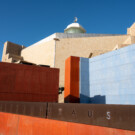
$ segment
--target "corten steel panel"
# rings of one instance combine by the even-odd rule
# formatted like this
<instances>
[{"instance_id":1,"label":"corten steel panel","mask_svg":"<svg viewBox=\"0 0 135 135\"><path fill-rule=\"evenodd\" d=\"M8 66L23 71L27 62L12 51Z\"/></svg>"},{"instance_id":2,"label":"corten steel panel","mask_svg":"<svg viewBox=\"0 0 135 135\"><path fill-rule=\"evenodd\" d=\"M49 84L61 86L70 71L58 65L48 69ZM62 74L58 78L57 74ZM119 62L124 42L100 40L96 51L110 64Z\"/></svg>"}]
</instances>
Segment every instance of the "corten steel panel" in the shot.
<instances>
[{"instance_id":1,"label":"corten steel panel","mask_svg":"<svg viewBox=\"0 0 135 135\"><path fill-rule=\"evenodd\" d=\"M66 121L80 123L88 124L93 125L108 127L114 128L131 130L135 130L135 106L133 105L113 105L89 104L69 104L63 103L59 104L55 103L48 103L48 110L47 117L48 119L52 119Z\"/></svg>"},{"instance_id":2,"label":"corten steel panel","mask_svg":"<svg viewBox=\"0 0 135 135\"><path fill-rule=\"evenodd\" d=\"M18 115L5 113L0 112L0 135L17 135L18 131L18 127L17 129L19 121L19 116Z\"/></svg>"},{"instance_id":3,"label":"corten steel panel","mask_svg":"<svg viewBox=\"0 0 135 135\"><path fill-rule=\"evenodd\" d=\"M7 81L6 82L9 86L10 84L9 80L13 82L11 84L13 85L11 89L11 85L8 89L7 87L6 90L12 90L12 92L29 93L46 93L44 94L52 92L58 93L58 90L56 91L54 90L58 89L58 83L59 79L58 80L59 75L59 71L58 69L54 69L45 67L34 66L18 64L6 63L2 63L1 61L0 66L0 72L2 75L4 71L4 73L3 78L0 78L1 80L5 81L7 77ZM0 85L0 89L2 93L3 90L3 88L2 90ZM2 86L2 87L6 87L7 86Z\"/></svg>"},{"instance_id":4,"label":"corten steel panel","mask_svg":"<svg viewBox=\"0 0 135 135\"><path fill-rule=\"evenodd\" d=\"M27 135L25 134L32 135L67 135L68 131L67 125L69 124L66 122L57 121L45 119L30 117L24 116L20 116L19 126L18 131L18 135Z\"/></svg>"},{"instance_id":5,"label":"corten steel panel","mask_svg":"<svg viewBox=\"0 0 135 135\"><path fill-rule=\"evenodd\" d=\"M20 115L16 115L4 113L0 113L0 134L5 135L45 135L135 135L135 132L133 131L119 129L102 127L98 126L87 125L83 124L67 122L60 121L54 120L45 119L33 117L26 116ZM17 122L15 121L18 120Z\"/></svg>"},{"instance_id":6,"label":"corten steel panel","mask_svg":"<svg viewBox=\"0 0 135 135\"><path fill-rule=\"evenodd\" d=\"M56 94L31 94L27 93L29 94L25 93L0 93L0 100L5 101L17 101L32 102L47 102L45 101L50 102L57 102L58 100L58 95Z\"/></svg>"},{"instance_id":7,"label":"corten steel panel","mask_svg":"<svg viewBox=\"0 0 135 135\"><path fill-rule=\"evenodd\" d=\"M30 65L26 65L9 63L0 62L0 100L7 100L13 97L13 95L9 95L11 94L15 94L14 96L15 96L14 99L18 98L16 95L21 94L29 94L26 96L30 96L31 100L37 98L33 95L28 95L30 94L34 94L42 97L42 95L44 95L44 99L40 101L55 102L59 101L58 100L59 79L59 69L55 69L46 67L42 67ZM25 101L25 99L24 95L23 97L22 95L21 99L24 99L20 101ZM41 98L39 98L37 97L38 100ZM33 100L36 101L38 101L37 100ZM51 95L49 96L47 95ZM57 96L57 100L56 98ZM52 98L51 96L52 95Z\"/></svg>"},{"instance_id":8,"label":"corten steel panel","mask_svg":"<svg viewBox=\"0 0 135 135\"><path fill-rule=\"evenodd\" d=\"M44 118L48 117L46 116L47 114L47 103L43 102L16 102L8 101L10 102L6 101L0 101L0 111L3 112L18 114L31 116Z\"/></svg>"},{"instance_id":9,"label":"corten steel panel","mask_svg":"<svg viewBox=\"0 0 135 135\"><path fill-rule=\"evenodd\" d=\"M110 128L98 126L89 125L79 124L73 123L69 123L68 126L69 131L68 129L68 135L135 135L135 131L123 130L122 129Z\"/></svg>"},{"instance_id":10,"label":"corten steel panel","mask_svg":"<svg viewBox=\"0 0 135 135\"><path fill-rule=\"evenodd\" d=\"M66 58L65 65L65 85L64 94L64 98L65 102L73 103L78 102L79 102L79 62L80 58L78 57L74 57L73 56L69 57L67 60Z\"/></svg>"}]
</instances>

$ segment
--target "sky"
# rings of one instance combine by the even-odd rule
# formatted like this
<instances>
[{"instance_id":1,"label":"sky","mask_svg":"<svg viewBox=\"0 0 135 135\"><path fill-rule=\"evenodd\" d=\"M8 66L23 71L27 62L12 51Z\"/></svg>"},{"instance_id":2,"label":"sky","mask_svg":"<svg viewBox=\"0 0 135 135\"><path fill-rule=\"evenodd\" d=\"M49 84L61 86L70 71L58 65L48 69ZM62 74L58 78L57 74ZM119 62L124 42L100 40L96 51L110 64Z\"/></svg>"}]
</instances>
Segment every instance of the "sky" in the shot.
<instances>
[{"instance_id":1,"label":"sky","mask_svg":"<svg viewBox=\"0 0 135 135\"><path fill-rule=\"evenodd\" d=\"M58 32L63 33L65 28L74 21L74 17L78 17L78 22L85 28L87 33L91 33L114 34L126 34L127 28L131 26L135 21L135 0L0 0L0 61L2 56L3 46L6 41L10 41L27 47L54 33Z\"/></svg>"}]
</instances>

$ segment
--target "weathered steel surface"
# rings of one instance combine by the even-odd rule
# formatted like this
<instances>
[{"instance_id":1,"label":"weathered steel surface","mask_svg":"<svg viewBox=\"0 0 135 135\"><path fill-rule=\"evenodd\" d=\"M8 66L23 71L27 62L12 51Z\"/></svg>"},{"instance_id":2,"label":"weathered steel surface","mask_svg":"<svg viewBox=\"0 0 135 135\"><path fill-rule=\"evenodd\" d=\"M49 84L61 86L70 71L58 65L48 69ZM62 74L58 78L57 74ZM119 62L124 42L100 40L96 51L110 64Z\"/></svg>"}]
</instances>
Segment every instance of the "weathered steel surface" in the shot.
<instances>
[{"instance_id":1,"label":"weathered steel surface","mask_svg":"<svg viewBox=\"0 0 135 135\"><path fill-rule=\"evenodd\" d=\"M14 113L15 114L25 115L37 117L46 118L55 120L64 121L76 123L80 123L89 125L93 125L107 127L120 129L129 130L134 130L135 132L135 106L133 105L106 105L96 104L98 105L92 104L66 104L62 103L60 104L56 103L28 102L14 102L0 101L0 112Z\"/></svg>"},{"instance_id":2,"label":"weathered steel surface","mask_svg":"<svg viewBox=\"0 0 135 135\"><path fill-rule=\"evenodd\" d=\"M0 112L0 134L3 135L135 135L135 131L124 130L120 129L110 128L98 126L89 125L76 123L68 122L53 120L46 119L33 117L26 116Z\"/></svg>"},{"instance_id":3,"label":"weathered steel surface","mask_svg":"<svg viewBox=\"0 0 135 135\"><path fill-rule=\"evenodd\" d=\"M60 120L64 121L81 123L93 125L108 127L114 128L131 130L135 130L135 106L133 105L113 105L89 104L66 104L60 103L62 104L52 103L48 103L48 109L47 118L50 119Z\"/></svg>"},{"instance_id":4,"label":"weathered steel surface","mask_svg":"<svg viewBox=\"0 0 135 135\"><path fill-rule=\"evenodd\" d=\"M66 58L65 65L65 84L64 95L64 99L66 103L74 103L79 102L79 64L80 58L78 57L74 57L73 56L69 57L67 60Z\"/></svg>"},{"instance_id":5,"label":"weathered steel surface","mask_svg":"<svg viewBox=\"0 0 135 135\"><path fill-rule=\"evenodd\" d=\"M46 118L47 104L48 103L43 102L45 103L39 102L14 102L8 101L10 102L6 101L0 101L0 111L3 112L18 114L31 116L38 117Z\"/></svg>"},{"instance_id":6,"label":"weathered steel surface","mask_svg":"<svg viewBox=\"0 0 135 135\"><path fill-rule=\"evenodd\" d=\"M58 98L59 97L55 94L37 94L23 93L0 93L0 100L3 101L16 101L31 102L47 102L45 101L50 102L57 102Z\"/></svg>"},{"instance_id":7,"label":"weathered steel surface","mask_svg":"<svg viewBox=\"0 0 135 135\"><path fill-rule=\"evenodd\" d=\"M57 102L58 100L59 79L59 69L45 67L30 65L17 64L0 62L0 100L3 101L20 101L39 102Z\"/></svg>"},{"instance_id":8,"label":"weathered steel surface","mask_svg":"<svg viewBox=\"0 0 135 135\"><path fill-rule=\"evenodd\" d=\"M18 129L17 130L19 119L18 115L14 114L12 114L4 113L0 112L0 135L18 135L17 131Z\"/></svg>"}]
</instances>

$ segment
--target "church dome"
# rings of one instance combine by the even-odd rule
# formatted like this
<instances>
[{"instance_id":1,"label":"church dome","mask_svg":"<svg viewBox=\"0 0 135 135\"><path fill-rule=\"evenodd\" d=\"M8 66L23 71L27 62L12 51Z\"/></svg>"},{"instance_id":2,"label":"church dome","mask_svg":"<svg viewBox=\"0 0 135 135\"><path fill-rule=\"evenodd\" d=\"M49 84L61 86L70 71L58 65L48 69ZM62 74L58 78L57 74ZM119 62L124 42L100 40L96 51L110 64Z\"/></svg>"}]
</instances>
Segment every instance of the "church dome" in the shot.
<instances>
[{"instance_id":1,"label":"church dome","mask_svg":"<svg viewBox=\"0 0 135 135\"><path fill-rule=\"evenodd\" d=\"M73 23L68 25L64 31L64 33L86 33L86 31L79 23L75 22Z\"/></svg>"}]
</instances>

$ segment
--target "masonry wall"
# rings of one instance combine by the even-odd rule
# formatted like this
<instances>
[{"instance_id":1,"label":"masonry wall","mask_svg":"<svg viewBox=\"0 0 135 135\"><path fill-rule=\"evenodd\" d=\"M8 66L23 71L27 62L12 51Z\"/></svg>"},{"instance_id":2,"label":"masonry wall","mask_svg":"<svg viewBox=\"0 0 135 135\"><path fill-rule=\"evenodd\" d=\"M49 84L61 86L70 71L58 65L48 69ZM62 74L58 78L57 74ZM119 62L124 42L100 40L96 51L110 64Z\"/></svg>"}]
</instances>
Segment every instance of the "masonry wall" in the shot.
<instances>
[{"instance_id":1,"label":"masonry wall","mask_svg":"<svg viewBox=\"0 0 135 135\"><path fill-rule=\"evenodd\" d=\"M55 41L53 40L43 43L39 43L41 44L31 46L26 48L27 49L22 50L21 55L23 58L25 60L29 62L36 63L36 64L51 65L49 66L54 67L55 53Z\"/></svg>"},{"instance_id":2,"label":"masonry wall","mask_svg":"<svg viewBox=\"0 0 135 135\"><path fill-rule=\"evenodd\" d=\"M121 44L131 36L124 35L120 35L122 36L115 36L99 37L95 37L71 38L60 39L59 41L56 41L56 52L55 63L55 67L60 68L60 86L64 86L64 82L65 66L65 60L70 56L76 56L88 58L89 57L99 55L106 52L112 51L116 44ZM92 52L92 56L91 54Z\"/></svg>"},{"instance_id":3,"label":"masonry wall","mask_svg":"<svg viewBox=\"0 0 135 135\"><path fill-rule=\"evenodd\" d=\"M135 45L130 45L130 46L122 48L118 50L107 53L90 59L82 58L80 58L80 102L85 103L90 103L111 104L135 104L135 98L134 100L135 92ZM88 78L87 80L85 79Z\"/></svg>"}]
</instances>

